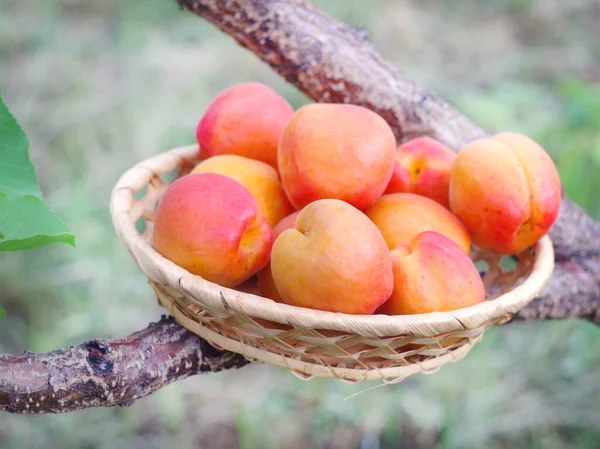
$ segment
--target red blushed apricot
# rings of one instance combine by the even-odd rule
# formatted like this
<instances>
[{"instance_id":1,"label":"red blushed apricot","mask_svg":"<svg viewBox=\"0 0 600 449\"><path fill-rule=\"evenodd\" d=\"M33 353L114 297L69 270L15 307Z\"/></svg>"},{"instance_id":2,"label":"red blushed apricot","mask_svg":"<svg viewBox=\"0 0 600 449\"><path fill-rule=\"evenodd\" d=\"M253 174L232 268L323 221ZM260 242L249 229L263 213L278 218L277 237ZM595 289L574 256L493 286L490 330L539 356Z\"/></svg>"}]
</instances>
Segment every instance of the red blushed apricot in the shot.
<instances>
[{"instance_id":1,"label":"red blushed apricot","mask_svg":"<svg viewBox=\"0 0 600 449\"><path fill-rule=\"evenodd\" d=\"M271 228L262 213L257 202L246 188L236 181L224 175L208 173L186 175L170 185L159 202L154 221L153 246L161 255L194 274L226 287L233 287L242 283L260 270L268 263L273 240Z\"/></svg>"},{"instance_id":2,"label":"red blushed apricot","mask_svg":"<svg viewBox=\"0 0 600 449\"><path fill-rule=\"evenodd\" d=\"M294 228L296 223L297 218L300 212L301 211L295 211L281 220L279 223L277 223L273 229L273 234L275 240L283 231L287 229Z\"/></svg>"},{"instance_id":3,"label":"red blushed apricot","mask_svg":"<svg viewBox=\"0 0 600 449\"><path fill-rule=\"evenodd\" d=\"M373 223L360 211L347 203L333 199L316 200L304 208L297 217L295 228L283 231L275 240L271 258L271 270L278 292L286 303L297 306L351 314L370 314L388 298L393 288L393 279L390 253L381 235Z\"/></svg>"},{"instance_id":4,"label":"red blushed apricot","mask_svg":"<svg viewBox=\"0 0 600 449\"><path fill-rule=\"evenodd\" d=\"M241 83L224 90L210 103L198 124L196 131L196 137L201 149L201 154L211 156L227 154L234 154L258 160L277 168L277 148L279 139L284 126L294 113L293 109L286 100L269 87L259 83Z\"/></svg>"},{"instance_id":5,"label":"red blushed apricot","mask_svg":"<svg viewBox=\"0 0 600 449\"><path fill-rule=\"evenodd\" d=\"M381 196L388 184L392 174L395 151L395 138L388 124L377 114L360 106L344 104L310 104L299 109L285 127L279 143L278 164L283 186L293 206L298 210L316 200L329 198L342 200L362 210L370 206Z\"/></svg>"},{"instance_id":6,"label":"red blushed apricot","mask_svg":"<svg viewBox=\"0 0 600 449\"><path fill-rule=\"evenodd\" d=\"M450 185L450 205L452 212L462 220L470 231L474 243L485 249L507 254L515 254L534 244L546 234L558 216L561 200L561 188L559 176L552 161L543 148L530 138L516 133L503 133L488 139L480 139L469 144L460 151L453 167Z\"/></svg>"},{"instance_id":7,"label":"red blushed apricot","mask_svg":"<svg viewBox=\"0 0 600 449\"><path fill-rule=\"evenodd\" d=\"M408 141L398 147L393 174L385 193L413 193L430 198L449 209L449 185L451 169L456 156L452 150L440 142L429 137L421 137Z\"/></svg>"},{"instance_id":8,"label":"red blushed apricot","mask_svg":"<svg viewBox=\"0 0 600 449\"><path fill-rule=\"evenodd\" d=\"M529 247L547 233L558 217L562 196L562 189L559 174L551 158L539 144L530 138L521 134L513 133L502 133L493 137L494 140L501 142L511 148L521 163L525 171L529 189L531 210L529 220L523 225L517 233L513 248L519 249Z\"/></svg>"},{"instance_id":9,"label":"red blushed apricot","mask_svg":"<svg viewBox=\"0 0 600 449\"><path fill-rule=\"evenodd\" d=\"M392 249L400 245L408 245L415 236L426 231L435 231L454 241L465 253L469 254L471 239L469 234L463 223L447 209L431 199L414 194L406 193L385 194L370 208L364 212L380 230L389 248Z\"/></svg>"},{"instance_id":10,"label":"red blushed apricot","mask_svg":"<svg viewBox=\"0 0 600 449\"><path fill-rule=\"evenodd\" d=\"M482 302L485 298L485 288L475 265L459 246L449 239L436 232L423 232L414 238L408 246L400 246L391 251L394 277L394 288L390 298L375 312L389 315L414 314L449 311L470 306Z\"/></svg>"},{"instance_id":11,"label":"red blushed apricot","mask_svg":"<svg viewBox=\"0 0 600 449\"><path fill-rule=\"evenodd\" d=\"M270 261L258 274L258 284L260 289L261 295L280 303L284 302L279 293L273 279ZM296 211L283 219L273 228L273 238L274 240L284 231L295 227L296 221L300 211Z\"/></svg>"},{"instance_id":12,"label":"red blushed apricot","mask_svg":"<svg viewBox=\"0 0 600 449\"><path fill-rule=\"evenodd\" d=\"M258 202L260 207L268 222L273 227L285 217L294 211L279 181L279 176L274 168L263 162L235 155L221 155L209 158L198 165L191 173L217 173L231 177L246 187Z\"/></svg>"}]
</instances>

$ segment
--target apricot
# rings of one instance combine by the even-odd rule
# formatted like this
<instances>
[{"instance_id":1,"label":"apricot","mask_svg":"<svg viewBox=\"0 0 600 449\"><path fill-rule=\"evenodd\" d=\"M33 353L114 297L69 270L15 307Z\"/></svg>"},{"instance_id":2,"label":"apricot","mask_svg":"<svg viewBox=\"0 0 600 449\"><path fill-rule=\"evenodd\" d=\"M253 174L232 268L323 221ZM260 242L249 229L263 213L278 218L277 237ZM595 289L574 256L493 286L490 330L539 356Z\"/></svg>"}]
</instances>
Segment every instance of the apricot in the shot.
<instances>
[{"instance_id":1,"label":"apricot","mask_svg":"<svg viewBox=\"0 0 600 449\"><path fill-rule=\"evenodd\" d=\"M256 273L268 263L273 240L272 231L257 202L247 189L236 181L224 175L208 173L198 173L185 176L173 182L166 190L158 205L154 221L153 245L158 253L192 273L226 287L232 287L240 284Z\"/></svg>"},{"instance_id":2,"label":"apricot","mask_svg":"<svg viewBox=\"0 0 600 449\"><path fill-rule=\"evenodd\" d=\"M196 128L196 137L200 147L200 154L211 156L226 154L234 154L258 160L277 168L277 148L279 139L284 126L292 116L294 111L287 101L268 86L258 83L241 83L224 90L214 98L205 111Z\"/></svg>"},{"instance_id":3,"label":"apricot","mask_svg":"<svg viewBox=\"0 0 600 449\"><path fill-rule=\"evenodd\" d=\"M285 217L294 211L279 181L279 176L274 168L263 162L236 155L221 155L209 158L199 164L191 173L217 173L231 177L247 188L257 201L270 226L274 226Z\"/></svg>"},{"instance_id":4,"label":"apricot","mask_svg":"<svg viewBox=\"0 0 600 449\"><path fill-rule=\"evenodd\" d=\"M469 234L463 223L447 209L431 199L411 193L397 193L384 195L370 208L364 212L380 230L389 248L392 249L400 245L408 245L415 236L426 231L435 231L447 237L456 243L465 253L469 254L471 239Z\"/></svg>"},{"instance_id":5,"label":"apricot","mask_svg":"<svg viewBox=\"0 0 600 449\"><path fill-rule=\"evenodd\" d=\"M295 227L295 224L300 211L295 211L281 220L273 229L274 240L284 231L284 230Z\"/></svg>"},{"instance_id":6,"label":"apricot","mask_svg":"<svg viewBox=\"0 0 600 449\"><path fill-rule=\"evenodd\" d=\"M544 149L532 139L518 133L502 133L487 139L480 139L465 146L459 153L452 169L450 185L450 205L452 212L462 220L471 234L474 243L485 249L507 254L514 254L524 250L535 243L548 232L558 215L561 201L561 183L556 167Z\"/></svg>"},{"instance_id":7,"label":"apricot","mask_svg":"<svg viewBox=\"0 0 600 449\"><path fill-rule=\"evenodd\" d=\"M347 203L334 199L316 200L304 208L298 216L294 228L283 231L276 239L272 249L271 268L276 287L284 302L297 306L351 314L371 314L390 296L393 286L393 277L390 253L383 238L373 223L359 210Z\"/></svg>"},{"instance_id":8,"label":"apricot","mask_svg":"<svg viewBox=\"0 0 600 449\"><path fill-rule=\"evenodd\" d=\"M395 138L389 126L381 116L363 107L346 104L310 104L299 109L284 128L279 144L278 157L278 166L283 186L293 206L298 210L316 200L330 198L346 201L357 208L363 210L373 204L383 193L391 178L396 150Z\"/></svg>"},{"instance_id":9,"label":"apricot","mask_svg":"<svg viewBox=\"0 0 600 449\"><path fill-rule=\"evenodd\" d=\"M449 311L477 304L485 300L485 289L481 278L473 262L456 243L436 232L429 231L418 234L408 245L401 245L391 251L394 277L394 288L390 298L375 312L389 315L414 314Z\"/></svg>"},{"instance_id":10,"label":"apricot","mask_svg":"<svg viewBox=\"0 0 600 449\"><path fill-rule=\"evenodd\" d=\"M418 137L398 146L392 177L384 193L413 193L430 198L449 209L449 184L452 165L456 157L456 153L442 143L429 137Z\"/></svg>"},{"instance_id":11,"label":"apricot","mask_svg":"<svg viewBox=\"0 0 600 449\"><path fill-rule=\"evenodd\" d=\"M277 302L284 302L281 297L278 291L272 276L271 263L269 262L258 274L258 285L262 296L273 300ZM282 219L273 229L273 237L274 241L284 230L296 227L295 226L296 220L300 212L299 210Z\"/></svg>"}]
</instances>

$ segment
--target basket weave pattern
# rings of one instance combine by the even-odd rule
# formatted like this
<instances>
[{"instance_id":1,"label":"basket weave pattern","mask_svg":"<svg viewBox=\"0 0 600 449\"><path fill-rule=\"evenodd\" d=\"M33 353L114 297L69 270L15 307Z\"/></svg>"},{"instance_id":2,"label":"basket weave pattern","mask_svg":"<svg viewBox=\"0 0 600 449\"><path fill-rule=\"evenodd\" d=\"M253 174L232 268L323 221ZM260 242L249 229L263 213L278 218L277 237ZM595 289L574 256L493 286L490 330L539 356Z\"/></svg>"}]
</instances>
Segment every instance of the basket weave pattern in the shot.
<instances>
[{"instance_id":1,"label":"basket weave pattern","mask_svg":"<svg viewBox=\"0 0 600 449\"><path fill-rule=\"evenodd\" d=\"M549 279L553 268L553 251L549 238L545 237L533 248L518 255L515 269L504 271L501 265L501 255L476 249L471 254L473 261L485 261L483 278L487 294L485 303L455 311L403 316L357 316L300 308L282 304L260 297L255 283L252 279L235 290L222 287L191 274L154 251L151 245L154 215L157 203L168 184L161 176L177 170L177 177L188 174L196 164L197 146L188 146L175 149L138 164L123 175L113 190L111 212L117 234L149 281L156 294L159 304L166 308L180 324L207 340L216 347L240 353L254 361L261 361L286 368L305 380L314 376L333 377L352 382L375 379L399 381L413 374L434 372L443 364L461 359L481 338L486 328L505 321L537 295ZM136 231L136 223L146 225L143 234Z\"/></svg>"}]
</instances>

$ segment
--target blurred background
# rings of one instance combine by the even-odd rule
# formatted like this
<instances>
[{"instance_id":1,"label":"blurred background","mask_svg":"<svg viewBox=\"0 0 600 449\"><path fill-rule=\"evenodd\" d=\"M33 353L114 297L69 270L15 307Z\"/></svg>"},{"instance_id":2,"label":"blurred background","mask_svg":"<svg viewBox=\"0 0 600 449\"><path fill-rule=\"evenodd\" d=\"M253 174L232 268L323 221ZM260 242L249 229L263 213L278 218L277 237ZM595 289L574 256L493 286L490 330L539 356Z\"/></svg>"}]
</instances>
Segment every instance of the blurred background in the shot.
<instances>
[{"instance_id":1,"label":"blurred background","mask_svg":"<svg viewBox=\"0 0 600 449\"><path fill-rule=\"evenodd\" d=\"M0 0L0 84L6 101L31 138L31 152L46 199L77 236L76 250L62 244L20 253L0 253L0 304L9 314L0 324L0 352L48 351L96 337L116 338L142 328L162 315L144 278L115 236L107 207L111 188L123 171L136 162L174 146L194 142L194 128L208 102L221 90L238 82L257 81L271 85L297 107L309 101L293 87L285 84L264 64L204 20L178 9L174 0L119 1L115 0ZM372 384L350 385L331 380L301 381L283 370L261 365L195 377L173 385L125 409L97 409L56 416L15 416L3 413L0 419L0 445L3 449L52 448L393 448L600 448L600 327L581 320L517 323L491 330L463 362L444 367L436 375L414 377L397 385L384 387L344 400ZM332 15L352 25L363 24L376 48L411 77L423 82L490 131L513 130L525 133L540 141L556 161L568 195L600 220L600 34L600 3L596 0L499 0L494 2L413 0L321 0L314 3Z\"/></svg>"}]
</instances>

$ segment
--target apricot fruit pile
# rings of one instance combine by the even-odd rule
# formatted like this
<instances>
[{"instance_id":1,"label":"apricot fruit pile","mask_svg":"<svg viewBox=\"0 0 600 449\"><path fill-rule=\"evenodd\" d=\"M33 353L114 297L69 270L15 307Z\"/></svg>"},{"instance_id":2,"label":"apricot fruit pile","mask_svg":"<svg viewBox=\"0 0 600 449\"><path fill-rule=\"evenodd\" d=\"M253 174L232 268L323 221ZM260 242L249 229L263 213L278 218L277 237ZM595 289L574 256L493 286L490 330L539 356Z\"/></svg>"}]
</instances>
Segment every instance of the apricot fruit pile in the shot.
<instances>
[{"instance_id":1,"label":"apricot fruit pile","mask_svg":"<svg viewBox=\"0 0 600 449\"><path fill-rule=\"evenodd\" d=\"M257 279L261 295L275 301L301 307L351 314L415 314L458 309L485 301L485 291L481 276L469 256L473 245L502 254L516 254L532 246L548 232L558 215L561 199L560 179L551 159L538 143L519 133L504 133L469 143L456 154L438 140L423 136L397 146L393 132L383 118L365 107L345 104L310 104L295 110L277 92L259 83L242 83L224 90L209 104L196 129L200 162L191 173L176 180L167 188L157 207L153 230L153 246L158 253L190 272L225 287L235 288L252 278Z\"/></svg>"}]
</instances>

